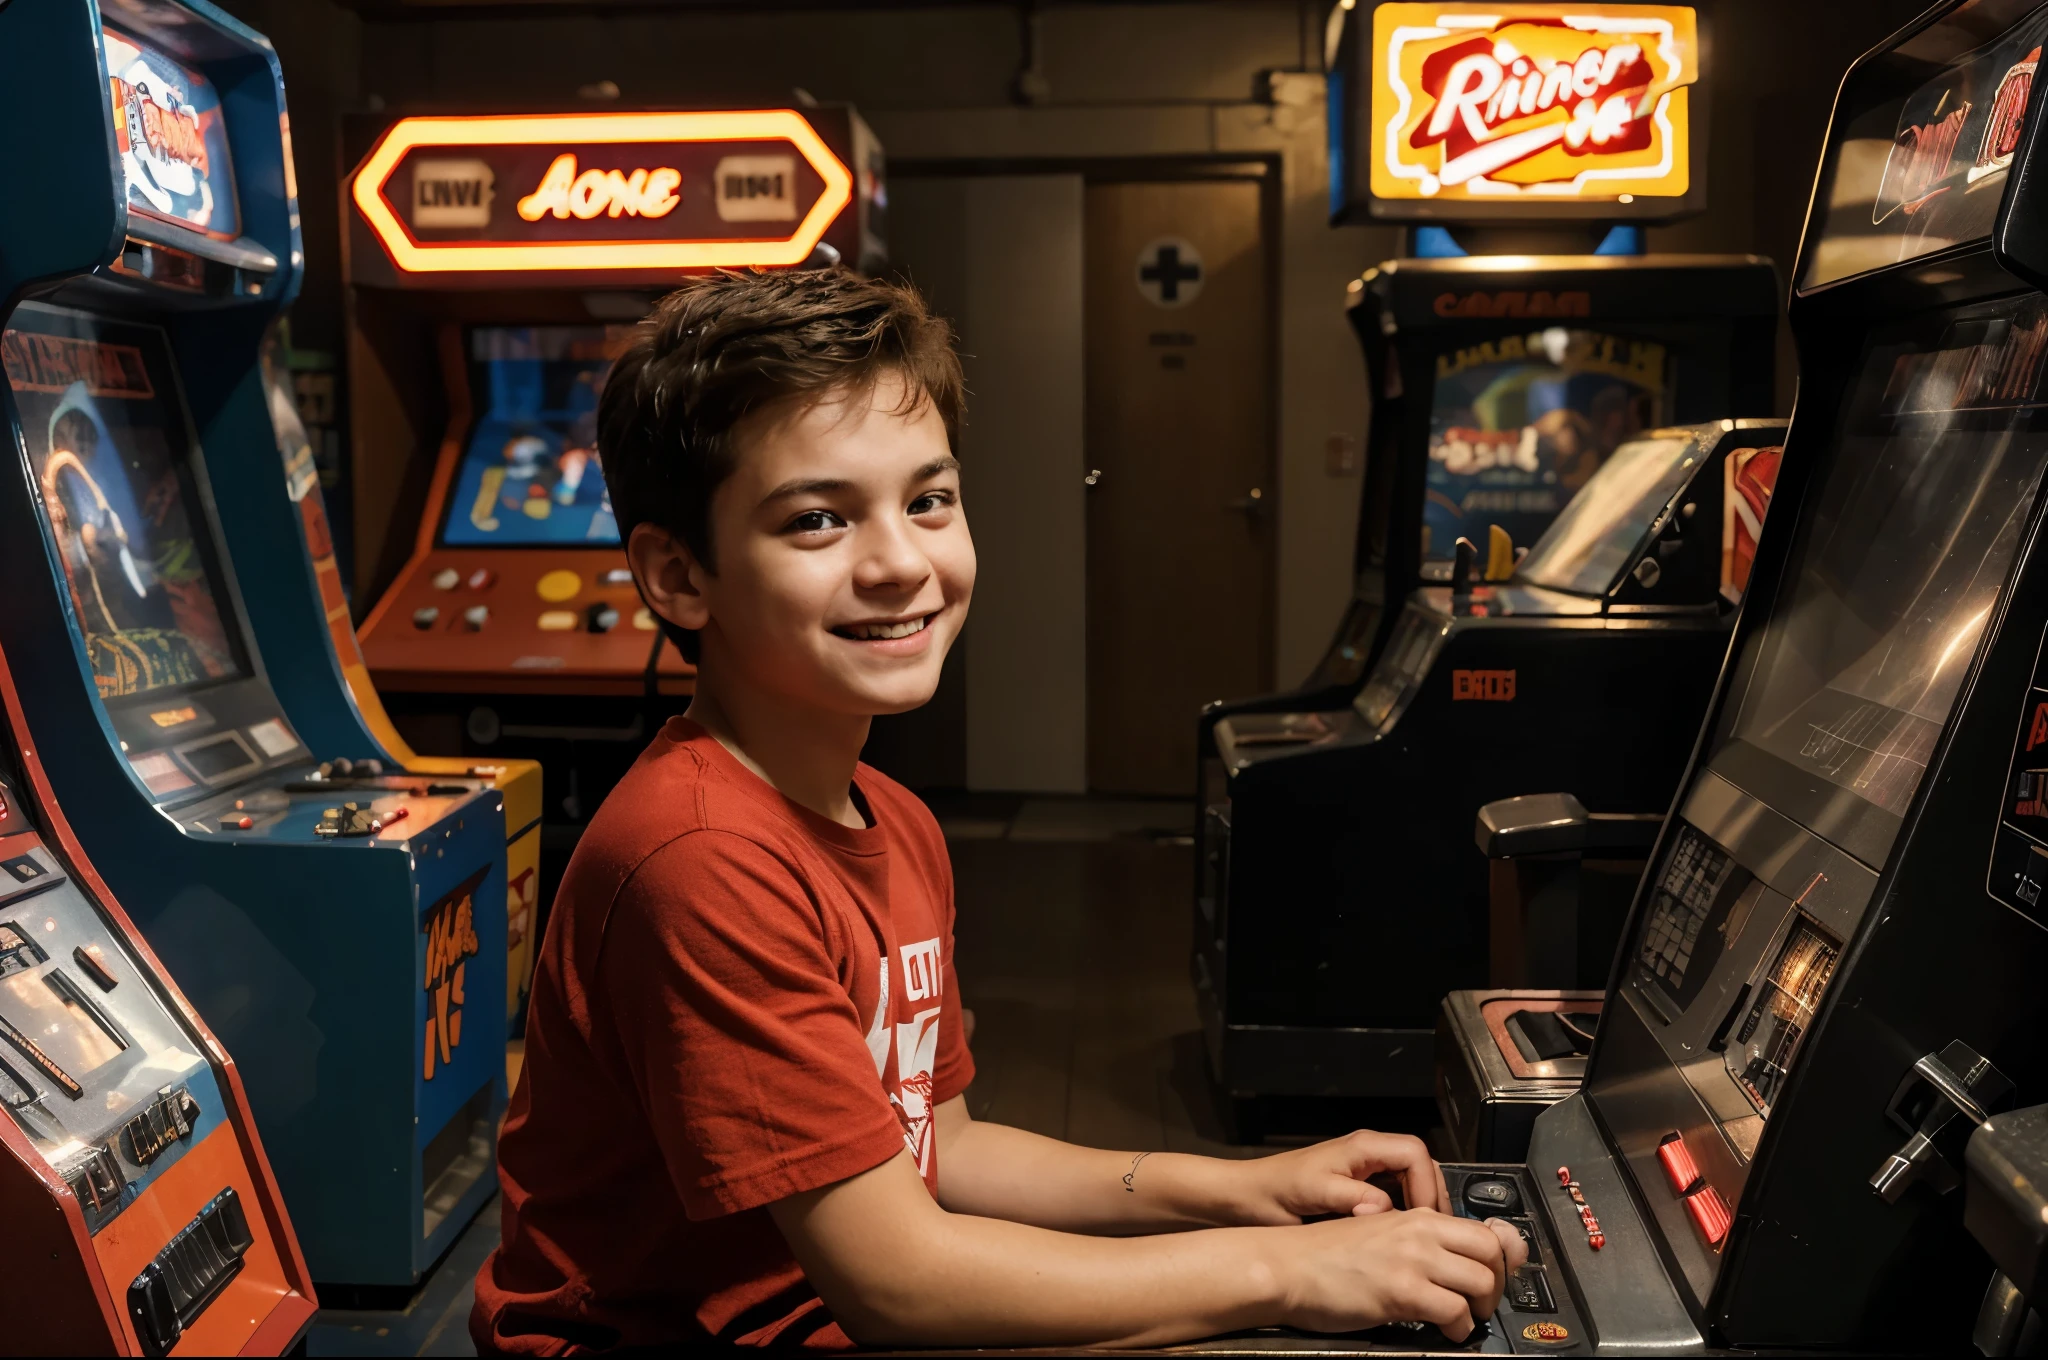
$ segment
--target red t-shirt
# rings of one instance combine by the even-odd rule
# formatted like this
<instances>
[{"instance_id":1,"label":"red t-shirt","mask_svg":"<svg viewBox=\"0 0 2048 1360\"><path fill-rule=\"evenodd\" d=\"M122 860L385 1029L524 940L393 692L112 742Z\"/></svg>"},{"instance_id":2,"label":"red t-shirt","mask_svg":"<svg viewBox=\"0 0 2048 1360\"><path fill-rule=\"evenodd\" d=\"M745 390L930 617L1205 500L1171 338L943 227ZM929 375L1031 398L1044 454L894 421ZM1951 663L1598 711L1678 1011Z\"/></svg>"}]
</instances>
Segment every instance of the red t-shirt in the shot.
<instances>
[{"instance_id":1,"label":"red t-shirt","mask_svg":"<svg viewBox=\"0 0 2048 1360\"><path fill-rule=\"evenodd\" d=\"M525 1061L500 1142L504 1241L479 1273L471 1329L479 1350L542 1354L706 1340L844 1347L850 1342L822 1306L764 1205L868 1171L908 1147L934 1193L938 1175L932 1111L967 1088L973 1074L954 980L952 875L942 836L928 809L901 786L863 765L854 780L874 825L852 830L785 799L693 723L673 718L599 810L569 862L541 951L529 1012Z\"/></svg>"}]
</instances>

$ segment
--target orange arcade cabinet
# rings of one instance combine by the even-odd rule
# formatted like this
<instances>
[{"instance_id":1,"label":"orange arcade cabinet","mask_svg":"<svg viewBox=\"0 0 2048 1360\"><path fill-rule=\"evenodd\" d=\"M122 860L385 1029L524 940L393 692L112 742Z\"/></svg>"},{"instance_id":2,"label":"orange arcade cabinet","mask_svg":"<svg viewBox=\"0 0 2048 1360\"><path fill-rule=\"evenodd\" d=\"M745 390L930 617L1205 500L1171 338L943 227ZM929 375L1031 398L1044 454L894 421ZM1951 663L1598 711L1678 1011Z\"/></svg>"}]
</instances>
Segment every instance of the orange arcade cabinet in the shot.
<instances>
[{"instance_id":1,"label":"orange arcade cabinet","mask_svg":"<svg viewBox=\"0 0 2048 1360\"><path fill-rule=\"evenodd\" d=\"M5 1350L15 1354L280 1355L297 1345L315 1311L313 1289L233 1063L177 989L89 863L59 811L33 748L18 742L25 723L4 659L0 659L0 699L7 729L0 742L0 1102L9 1117L0 1120L0 1297L9 1318Z\"/></svg>"},{"instance_id":2,"label":"orange arcade cabinet","mask_svg":"<svg viewBox=\"0 0 2048 1360\"><path fill-rule=\"evenodd\" d=\"M643 608L626 563L594 442L597 399L610 365L652 303L690 273L719 267L882 266L885 186L882 147L851 107L389 118L345 126L345 154L357 160L345 193L349 336L345 481L352 492L355 599L371 602L359 633L370 686L351 673L365 712L386 712L401 741L473 764L539 756L546 775L542 836L562 852L664 718L686 705L694 674ZM567 853L548 855L551 883Z\"/></svg>"}]
</instances>

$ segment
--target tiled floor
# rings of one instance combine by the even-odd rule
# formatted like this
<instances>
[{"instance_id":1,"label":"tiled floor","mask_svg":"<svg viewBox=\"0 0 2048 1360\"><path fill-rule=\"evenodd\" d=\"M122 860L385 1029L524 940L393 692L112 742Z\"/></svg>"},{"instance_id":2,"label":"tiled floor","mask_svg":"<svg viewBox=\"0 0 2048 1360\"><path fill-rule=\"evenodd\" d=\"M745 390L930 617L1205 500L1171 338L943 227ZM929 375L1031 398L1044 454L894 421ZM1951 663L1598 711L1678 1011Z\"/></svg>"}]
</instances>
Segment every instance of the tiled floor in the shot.
<instances>
[{"instance_id":1,"label":"tiled floor","mask_svg":"<svg viewBox=\"0 0 2048 1360\"><path fill-rule=\"evenodd\" d=\"M1208 1098L1187 967L1192 864L1188 806L1181 803L979 796L933 802L949 837L956 872L958 965L963 999L978 1017L973 1047L979 1075L968 1096L973 1115L1096 1146L1247 1155L1225 1144ZM467 1321L475 1272L498 1239L498 1204L493 1200L403 1312L322 1312L309 1347L313 1355L470 1355Z\"/></svg>"}]
</instances>

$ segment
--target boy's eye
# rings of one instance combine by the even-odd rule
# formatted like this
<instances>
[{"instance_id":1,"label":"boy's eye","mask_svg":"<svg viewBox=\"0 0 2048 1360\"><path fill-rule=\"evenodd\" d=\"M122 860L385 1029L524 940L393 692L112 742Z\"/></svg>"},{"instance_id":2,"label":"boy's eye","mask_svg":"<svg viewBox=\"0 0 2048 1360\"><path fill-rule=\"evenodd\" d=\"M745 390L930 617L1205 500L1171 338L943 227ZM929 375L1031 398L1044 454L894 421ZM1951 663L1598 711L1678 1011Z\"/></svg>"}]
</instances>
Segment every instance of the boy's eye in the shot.
<instances>
[{"instance_id":1,"label":"boy's eye","mask_svg":"<svg viewBox=\"0 0 2048 1360\"><path fill-rule=\"evenodd\" d=\"M950 506L956 499L951 491L933 491L920 496L912 501L908 508L908 513L913 516L925 514Z\"/></svg>"},{"instance_id":2,"label":"boy's eye","mask_svg":"<svg viewBox=\"0 0 2048 1360\"><path fill-rule=\"evenodd\" d=\"M785 528L790 532L803 533L820 532L843 526L845 522L834 513L824 510L811 510L796 516Z\"/></svg>"}]
</instances>

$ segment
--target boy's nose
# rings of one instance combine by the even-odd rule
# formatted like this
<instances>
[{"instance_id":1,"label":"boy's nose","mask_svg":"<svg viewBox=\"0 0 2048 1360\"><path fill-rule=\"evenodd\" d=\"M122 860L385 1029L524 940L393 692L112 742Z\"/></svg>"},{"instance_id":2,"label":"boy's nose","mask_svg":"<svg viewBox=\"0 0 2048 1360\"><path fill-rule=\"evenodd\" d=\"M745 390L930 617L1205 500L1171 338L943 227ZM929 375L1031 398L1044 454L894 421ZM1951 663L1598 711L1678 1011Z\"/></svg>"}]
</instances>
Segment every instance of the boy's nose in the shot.
<instances>
[{"instance_id":1,"label":"boy's nose","mask_svg":"<svg viewBox=\"0 0 2048 1360\"><path fill-rule=\"evenodd\" d=\"M855 586L863 591L921 586L931 573L929 560L912 540L905 525L874 526L872 534L866 537L854 573Z\"/></svg>"}]
</instances>

